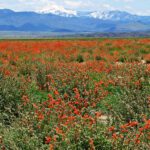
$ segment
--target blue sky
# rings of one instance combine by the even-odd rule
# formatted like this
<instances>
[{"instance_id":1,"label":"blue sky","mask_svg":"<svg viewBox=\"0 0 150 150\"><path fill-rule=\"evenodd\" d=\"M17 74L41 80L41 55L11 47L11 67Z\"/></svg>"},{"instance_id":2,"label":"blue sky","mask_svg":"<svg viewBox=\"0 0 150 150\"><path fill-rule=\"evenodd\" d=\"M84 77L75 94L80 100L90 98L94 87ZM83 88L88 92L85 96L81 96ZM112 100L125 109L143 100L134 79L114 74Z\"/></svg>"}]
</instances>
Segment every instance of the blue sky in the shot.
<instances>
[{"instance_id":1,"label":"blue sky","mask_svg":"<svg viewBox=\"0 0 150 150\"><path fill-rule=\"evenodd\" d=\"M100 11L109 10L117 10L126 11L130 12L134 14L146 15L150 15L150 0L0 0L0 7L1 9L4 8L12 9L18 11L37 11L46 8L54 6L63 7L69 9L84 11L87 10L87 11L96 10Z\"/></svg>"}]
</instances>

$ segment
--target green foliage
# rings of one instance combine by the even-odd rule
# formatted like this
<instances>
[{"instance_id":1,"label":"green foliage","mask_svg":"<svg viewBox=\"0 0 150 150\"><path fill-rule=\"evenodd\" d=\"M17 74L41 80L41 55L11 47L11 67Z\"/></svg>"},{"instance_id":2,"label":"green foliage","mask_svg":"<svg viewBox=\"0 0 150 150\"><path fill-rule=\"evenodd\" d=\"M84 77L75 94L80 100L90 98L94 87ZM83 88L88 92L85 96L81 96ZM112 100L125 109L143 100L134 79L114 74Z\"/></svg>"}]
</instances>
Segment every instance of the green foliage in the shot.
<instances>
[{"instance_id":1,"label":"green foliage","mask_svg":"<svg viewBox=\"0 0 150 150\"><path fill-rule=\"evenodd\" d=\"M21 98L22 94L20 85L19 80L18 82L15 78L9 77L7 77L5 78L1 76L0 81L0 118L1 122L2 122L8 125L17 117L18 117L19 113L18 106L21 100Z\"/></svg>"},{"instance_id":2,"label":"green foliage","mask_svg":"<svg viewBox=\"0 0 150 150\"><path fill-rule=\"evenodd\" d=\"M125 57L121 56L118 60L120 62L124 63L126 61Z\"/></svg>"},{"instance_id":3,"label":"green foliage","mask_svg":"<svg viewBox=\"0 0 150 150\"><path fill-rule=\"evenodd\" d=\"M82 55L78 55L77 59L75 60L80 63L84 62L84 59Z\"/></svg>"},{"instance_id":4,"label":"green foliage","mask_svg":"<svg viewBox=\"0 0 150 150\"><path fill-rule=\"evenodd\" d=\"M97 61L102 60L104 59L100 56L96 56L95 58Z\"/></svg>"},{"instance_id":5,"label":"green foliage","mask_svg":"<svg viewBox=\"0 0 150 150\"><path fill-rule=\"evenodd\" d=\"M150 117L150 110L148 105L149 105L147 100L148 94L146 91L148 90L147 88L143 87L143 89L139 89L127 88L123 89L120 95L116 95L116 99L118 99L118 103L115 108L116 113L119 117L119 120L122 120L124 122L128 122L135 119L136 120L141 121L141 115L144 114L148 117Z\"/></svg>"}]
</instances>

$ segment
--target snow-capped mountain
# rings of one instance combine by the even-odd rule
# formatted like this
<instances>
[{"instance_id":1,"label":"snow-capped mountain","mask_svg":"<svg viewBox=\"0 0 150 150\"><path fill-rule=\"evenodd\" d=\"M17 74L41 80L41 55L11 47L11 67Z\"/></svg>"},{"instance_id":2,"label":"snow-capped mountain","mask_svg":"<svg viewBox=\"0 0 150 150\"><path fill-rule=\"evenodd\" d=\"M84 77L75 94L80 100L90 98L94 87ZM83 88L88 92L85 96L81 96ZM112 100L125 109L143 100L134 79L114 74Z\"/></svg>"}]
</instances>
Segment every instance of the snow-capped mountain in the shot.
<instances>
[{"instance_id":1,"label":"snow-capped mountain","mask_svg":"<svg viewBox=\"0 0 150 150\"><path fill-rule=\"evenodd\" d=\"M138 16L137 15L133 15L129 13L122 11L106 11L102 12L98 11L96 11L91 13L87 16L92 17L97 19L106 20L111 20L115 21L126 20L131 20L138 19Z\"/></svg>"},{"instance_id":2,"label":"snow-capped mountain","mask_svg":"<svg viewBox=\"0 0 150 150\"><path fill-rule=\"evenodd\" d=\"M37 12L18 12L7 9L0 9L0 31L31 31L38 32L42 31L47 32L72 32L76 33L83 32L125 32L150 31L150 16L143 16L133 15L127 12L115 11L100 12L96 11L91 12L87 11L82 12L78 12L71 10L66 9L62 7L54 6L52 7L48 7L44 9Z\"/></svg>"},{"instance_id":3,"label":"snow-capped mountain","mask_svg":"<svg viewBox=\"0 0 150 150\"><path fill-rule=\"evenodd\" d=\"M47 7L42 9L39 11L36 12L43 14L48 14L49 13L61 16L66 17L70 17L77 16L77 12L75 10L65 9L64 7L56 5L51 5L51 7Z\"/></svg>"},{"instance_id":4,"label":"snow-capped mountain","mask_svg":"<svg viewBox=\"0 0 150 150\"><path fill-rule=\"evenodd\" d=\"M86 11L77 11L69 9L67 9L61 6L55 5L50 5L52 6L48 6L36 12L43 14L49 14L49 13L65 17L86 17L98 19L105 20L111 20L115 21L126 20L133 20L138 19L138 16L137 15L133 15L127 12L121 11L94 11L90 12Z\"/></svg>"},{"instance_id":5,"label":"snow-capped mountain","mask_svg":"<svg viewBox=\"0 0 150 150\"><path fill-rule=\"evenodd\" d=\"M121 11L102 11L104 12L100 11L95 11L91 12L87 11L77 11L69 9L65 9L64 7L56 5L52 5L51 7L47 7L39 11L38 12L38 13L43 14L52 14L65 17L82 17L98 19L103 20L120 21L134 20L134 21L139 19L140 16L131 14L127 12Z\"/></svg>"},{"instance_id":6,"label":"snow-capped mountain","mask_svg":"<svg viewBox=\"0 0 150 150\"><path fill-rule=\"evenodd\" d=\"M127 12L115 10L113 11L89 11L91 12L87 11L77 11L69 9L67 9L62 6L57 5L53 4L52 5L48 6L40 10L36 11L37 13L44 14L52 14L65 17L86 17L103 20L122 21L120 20L138 20L139 18L139 16L138 15L134 15Z\"/></svg>"}]
</instances>

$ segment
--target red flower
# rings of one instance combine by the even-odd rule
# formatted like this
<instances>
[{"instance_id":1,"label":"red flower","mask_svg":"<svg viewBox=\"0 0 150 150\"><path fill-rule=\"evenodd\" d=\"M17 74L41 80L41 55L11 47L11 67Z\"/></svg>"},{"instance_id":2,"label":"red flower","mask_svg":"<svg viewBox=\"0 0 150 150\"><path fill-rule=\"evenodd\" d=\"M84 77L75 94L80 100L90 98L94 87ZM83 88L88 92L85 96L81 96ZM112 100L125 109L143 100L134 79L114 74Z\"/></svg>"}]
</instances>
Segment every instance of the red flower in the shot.
<instances>
[{"instance_id":1,"label":"red flower","mask_svg":"<svg viewBox=\"0 0 150 150\"><path fill-rule=\"evenodd\" d=\"M8 70L6 70L5 73L6 76L8 76L12 73Z\"/></svg>"},{"instance_id":2,"label":"red flower","mask_svg":"<svg viewBox=\"0 0 150 150\"><path fill-rule=\"evenodd\" d=\"M45 144L49 144L51 141L51 137L47 136L46 138L45 136Z\"/></svg>"},{"instance_id":3,"label":"red flower","mask_svg":"<svg viewBox=\"0 0 150 150\"><path fill-rule=\"evenodd\" d=\"M74 114L79 115L80 113L78 109L74 109Z\"/></svg>"}]
</instances>

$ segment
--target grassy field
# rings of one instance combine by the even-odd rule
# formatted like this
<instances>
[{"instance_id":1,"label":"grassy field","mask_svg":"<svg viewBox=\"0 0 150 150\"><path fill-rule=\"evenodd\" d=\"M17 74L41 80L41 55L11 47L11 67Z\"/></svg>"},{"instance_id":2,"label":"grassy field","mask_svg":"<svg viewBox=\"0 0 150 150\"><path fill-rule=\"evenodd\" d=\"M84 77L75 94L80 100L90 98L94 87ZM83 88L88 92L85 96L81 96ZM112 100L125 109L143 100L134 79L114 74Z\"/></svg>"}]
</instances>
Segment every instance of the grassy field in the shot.
<instances>
[{"instance_id":1,"label":"grassy field","mask_svg":"<svg viewBox=\"0 0 150 150\"><path fill-rule=\"evenodd\" d=\"M22 40L1 40L0 43L0 148L3 150L141 150L150 150L150 38L108 39L89 39L80 39Z\"/></svg>"}]
</instances>

